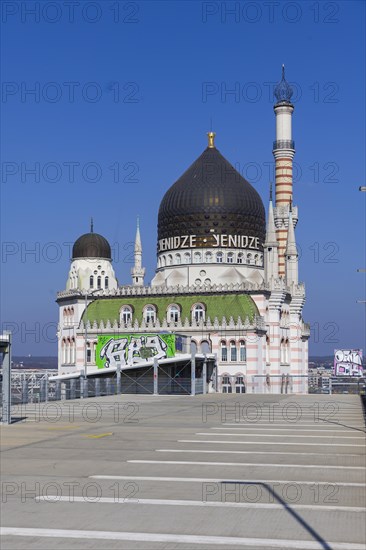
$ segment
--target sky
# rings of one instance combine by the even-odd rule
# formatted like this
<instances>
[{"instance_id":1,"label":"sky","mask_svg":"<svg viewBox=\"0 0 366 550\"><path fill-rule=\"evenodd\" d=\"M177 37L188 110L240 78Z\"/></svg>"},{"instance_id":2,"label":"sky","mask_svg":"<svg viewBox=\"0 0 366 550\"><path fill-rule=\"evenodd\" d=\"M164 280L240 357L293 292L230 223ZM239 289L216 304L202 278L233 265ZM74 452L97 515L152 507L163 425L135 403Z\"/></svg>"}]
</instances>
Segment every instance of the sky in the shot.
<instances>
[{"instance_id":1,"label":"sky","mask_svg":"<svg viewBox=\"0 0 366 550\"><path fill-rule=\"evenodd\" d=\"M356 271L365 267L365 194L358 190L365 182L365 5L362 1L330 2L221 2L89 1L2 2L1 178L1 328L13 330L13 355L56 355L57 291L65 289L73 242L89 229L91 215L94 219L94 230L107 238L112 245L115 271L121 285L129 282L137 215L140 219L146 280L152 279L156 265L157 212L164 193L205 149L210 128L216 132L216 147L259 192L267 209L269 182L273 177L272 143L276 136L272 86L281 78L281 65L285 63L287 79L294 88L293 138L295 142L294 203L300 209L296 235L300 253L299 279L305 282L307 295L303 319L311 325L310 355L332 355L335 348L365 348L365 305L356 301L366 299L366 274Z\"/></svg>"}]
</instances>

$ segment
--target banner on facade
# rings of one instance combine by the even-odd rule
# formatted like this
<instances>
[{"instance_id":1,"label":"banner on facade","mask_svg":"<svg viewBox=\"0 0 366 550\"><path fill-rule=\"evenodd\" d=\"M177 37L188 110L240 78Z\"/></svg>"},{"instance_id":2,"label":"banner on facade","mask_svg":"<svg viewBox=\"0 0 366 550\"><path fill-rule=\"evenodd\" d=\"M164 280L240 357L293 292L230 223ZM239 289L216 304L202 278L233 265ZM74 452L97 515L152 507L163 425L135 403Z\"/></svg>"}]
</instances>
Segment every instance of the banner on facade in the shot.
<instances>
[{"instance_id":1,"label":"banner on facade","mask_svg":"<svg viewBox=\"0 0 366 550\"><path fill-rule=\"evenodd\" d=\"M145 333L143 334L104 335L99 335L96 350L96 364L99 369L112 367L116 368L119 363L121 367L129 365L140 364L151 360L155 357L158 359L174 357L176 351L174 334L155 334Z\"/></svg>"},{"instance_id":2,"label":"banner on facade","mask_svg":"<svg viewBox=\"0 0 366 550\"><path fill-rule=\"evenodd\" d=\"M362 350L358 349L356 350L335 350L334 361L334 375L339 376L363 376L362 357Z\"/></svg>"}]
</instances>

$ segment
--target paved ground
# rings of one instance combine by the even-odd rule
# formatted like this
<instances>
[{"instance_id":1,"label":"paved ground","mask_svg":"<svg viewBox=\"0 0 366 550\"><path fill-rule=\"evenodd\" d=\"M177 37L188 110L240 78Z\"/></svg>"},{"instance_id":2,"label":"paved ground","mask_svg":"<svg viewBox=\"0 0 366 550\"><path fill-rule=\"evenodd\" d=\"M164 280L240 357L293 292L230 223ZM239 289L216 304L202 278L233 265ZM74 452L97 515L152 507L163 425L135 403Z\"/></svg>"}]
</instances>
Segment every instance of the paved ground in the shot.
<instances>
[{"instance_id":1,"label":"paved ground","mask_svg":"<svg viewBox=\"0 0 366 550\"><path fill-rule=\"evenodd\" d=\"M358 396L298 396L211 395L192 397L120 396L26 407L14 414L27 420L2 428L2 505L2 550L41 549L209 549L252 548L364 550L366 541L365 524L365 429L361 405Z\"/></svg>"}]
</instances>

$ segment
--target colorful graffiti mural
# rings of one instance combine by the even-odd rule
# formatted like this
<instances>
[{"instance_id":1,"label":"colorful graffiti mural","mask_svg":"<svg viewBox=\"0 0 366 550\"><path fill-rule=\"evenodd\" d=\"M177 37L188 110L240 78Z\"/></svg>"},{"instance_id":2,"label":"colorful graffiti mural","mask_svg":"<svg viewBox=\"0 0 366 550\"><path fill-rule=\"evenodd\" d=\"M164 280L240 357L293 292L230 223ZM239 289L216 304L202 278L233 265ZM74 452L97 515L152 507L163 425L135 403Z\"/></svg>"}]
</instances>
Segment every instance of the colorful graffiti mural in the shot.
<instances>
[{"instance_id":1,"label":"colorful graffiti mural","mask_svg":"<svg viewBox=\"0 0 366 550\"><path fill-rule=\"evenodd\" d=\"M363 376L362 357L362 350L358 349L356 350L335 350L334 361L334 374L337 376Z\"/></svg>"},{"instance_id":2,"label":"colorful graffiti mural","mask_svg":"<svg viewBox=\"0 0 366 550\"><path fill-rule=\"evenodd\" d=\"M148 334L124 334L123 336L117 335L99 335L96 350L96 362L98 369L116 367L120 364L121 368L135 364L146 362L156 357L158 359L174 357L176 351L174 334Z\"/></svg>"}]
</instances>

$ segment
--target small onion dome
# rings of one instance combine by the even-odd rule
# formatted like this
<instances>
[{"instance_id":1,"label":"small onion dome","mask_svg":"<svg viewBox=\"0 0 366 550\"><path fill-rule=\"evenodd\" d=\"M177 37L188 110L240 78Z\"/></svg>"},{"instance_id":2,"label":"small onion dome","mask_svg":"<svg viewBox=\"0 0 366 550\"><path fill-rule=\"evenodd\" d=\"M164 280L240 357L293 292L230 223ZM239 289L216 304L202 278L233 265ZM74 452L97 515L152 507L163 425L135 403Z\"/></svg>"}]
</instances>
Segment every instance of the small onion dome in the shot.
<instances>
[{"instance_id":1,"label":"small onion dome","mask_svg":"<svg viewBox=\"0 0 366 550\"><path fill-rule=\"evenodd\" d=\"M288 83L285 78L285 67L286 66L282 65L282 76L281 80L276 86L274 90L274 94L276 98L278 103L283 102L290 103L291 98L293 94L293 90L292 88Z\"/></svg>"},{"instance_id":2,"label":"small onion dome","mask_svg":"<svg viewBox=\"0 0 366 550\"><path fill-rule=\"evenodd\" d=\"M111 253L111 249L110 245L106 239L100 234L94 233L93 228L93 222L91 222L91 231L79 237L76 241L73 246L72 259L83 258L97 258L111 260L112 258Z\"/></svg>"}]
</instances>

